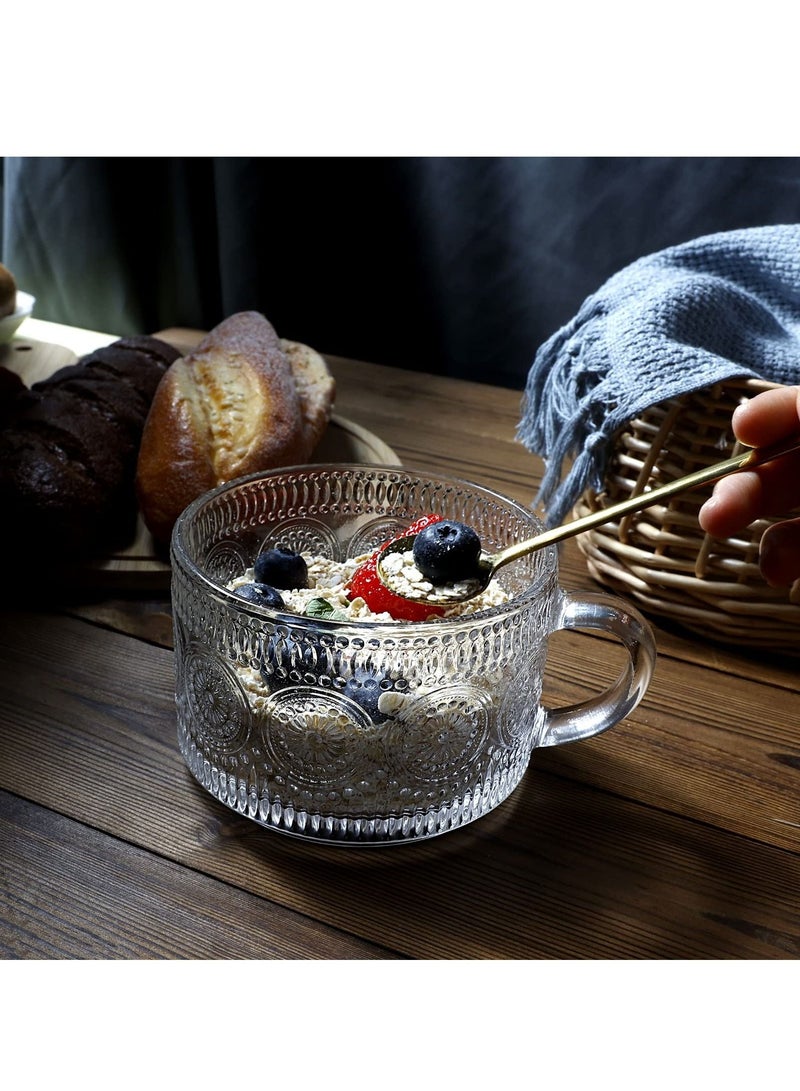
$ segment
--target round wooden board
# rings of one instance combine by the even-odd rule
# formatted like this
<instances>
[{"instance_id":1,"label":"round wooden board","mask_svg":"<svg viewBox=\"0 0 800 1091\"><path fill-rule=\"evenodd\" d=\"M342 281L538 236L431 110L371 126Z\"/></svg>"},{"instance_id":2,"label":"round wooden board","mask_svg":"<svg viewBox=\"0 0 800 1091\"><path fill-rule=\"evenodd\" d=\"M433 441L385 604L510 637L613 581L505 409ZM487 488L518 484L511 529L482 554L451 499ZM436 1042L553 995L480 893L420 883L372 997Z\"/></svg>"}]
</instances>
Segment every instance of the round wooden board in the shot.
<instances>
[{"instance_id":1,"label":"round wooden board","mask_svg":"<svg viewBox=\"0 0 800 1091\"><path fill-rule=\"evenodd\" d=\"M328 428L313 456L314 463L331 462L374 463L400 466L400 460L394 450L373 433L346 418L333 414Z\"/></svg>"}]
</instances>

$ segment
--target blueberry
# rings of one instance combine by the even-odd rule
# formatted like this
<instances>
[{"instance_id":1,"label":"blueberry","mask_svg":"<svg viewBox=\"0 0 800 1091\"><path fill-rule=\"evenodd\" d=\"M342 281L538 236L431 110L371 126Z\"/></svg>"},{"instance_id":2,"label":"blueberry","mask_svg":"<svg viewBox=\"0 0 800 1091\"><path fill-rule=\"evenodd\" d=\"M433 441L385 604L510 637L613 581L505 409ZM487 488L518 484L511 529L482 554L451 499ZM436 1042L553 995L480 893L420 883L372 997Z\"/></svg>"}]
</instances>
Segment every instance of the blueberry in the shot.
<instances>
[{"instance_id":1,"label":"blueberry","mask_svg":"<svg viewBox=\"0 0 800 1091\"><path fill-rule=\"evenodd\" d=\"M248 602L275 609L285 609L285 604L283 598L273 586L260 582L243 584L234 591L236 595Z\"/></svg>"},{"instance_id":2,"label":"blueberry","mask_svg":"<svg viewBox=\"0 0 800 1091\"><path fill-rule=\"evenodd\" d=\"M308 570L305 560L301 555L283 547L267 549L257 557L254 564L254 572L255 580L281 589L299 589L306 588L308 584Z\"/></svg>"},{"instance_id":3,"label":"blueberry","mask_svg":"<svg viewBox=\"0 0 800 1091\"><path fill-rule=\"evenodd\" d=\"M416 535L413 547L413 555L416 566L428 579L435 583L453 582L474 577L477 573L477 564L481 549L480 539L472 528L456 521L443 520L426 527Z\"/></svg>"},{"instance_id":4,"label":"blueberry","mask_svg":"<svg viewBox=\"0 0 800 1091\"><path fill-rule=\"evenodd\" d=\"M269 639L266 654L269 665L261 670L261 677L271 690L275 691L295 685L301 684L300 677L309 674L317 674L319 670L312 647L304 645L292 637L280 639L276 636Z\"/></svg>"},{"instance_id":5,"label":"blueberry","mask_svg":"<svg viewBox=\"0 0 800 1091\"><path fill-rule=\"evenodd\" d=\"M357 670L354 675L348 680L344 688L344 694L357 702L376 724L382 722L388 718L381 713L378 706L381 695L388 687L382 684L385 676L379 676L365 669Z\"/></svg>"}]
</instances>

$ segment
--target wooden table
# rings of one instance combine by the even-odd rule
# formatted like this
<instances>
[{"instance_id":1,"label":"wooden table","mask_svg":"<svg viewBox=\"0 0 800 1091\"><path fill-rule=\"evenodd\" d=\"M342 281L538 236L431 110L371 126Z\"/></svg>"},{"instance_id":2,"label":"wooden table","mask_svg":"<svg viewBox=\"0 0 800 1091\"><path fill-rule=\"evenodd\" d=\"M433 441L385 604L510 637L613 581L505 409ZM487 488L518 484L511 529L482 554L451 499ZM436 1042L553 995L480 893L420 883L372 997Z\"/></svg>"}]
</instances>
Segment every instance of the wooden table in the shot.
<instances>
[{"instance_id":1,"label":"wooden table","mask_svg":"<svg viewBox=\"0 0 800 1091\"><path fill-rule=\"evenodd\" d=\"M793 959L800 954L800 687L795 663L724 647L656 625L659 659L653 683L639 708L623 723L595 740L540 752L512 798L491 816L428 844L364 852L310 847L268 831L230 811L197 787L176 748L169 593L82 598L66 608L5 609L0 626L0 953L7 959ZM542 466L514 440L521 399L515 391L330 357L338 385L337 411L375 432L409 465L466 476L530 503ZM552 641L545 694L551 705L580 699L616 675L615 645L600 636L562 633ZM569 588L593 587L574 542L562 552L562 583Z\"/></svg>"}]
</instances>

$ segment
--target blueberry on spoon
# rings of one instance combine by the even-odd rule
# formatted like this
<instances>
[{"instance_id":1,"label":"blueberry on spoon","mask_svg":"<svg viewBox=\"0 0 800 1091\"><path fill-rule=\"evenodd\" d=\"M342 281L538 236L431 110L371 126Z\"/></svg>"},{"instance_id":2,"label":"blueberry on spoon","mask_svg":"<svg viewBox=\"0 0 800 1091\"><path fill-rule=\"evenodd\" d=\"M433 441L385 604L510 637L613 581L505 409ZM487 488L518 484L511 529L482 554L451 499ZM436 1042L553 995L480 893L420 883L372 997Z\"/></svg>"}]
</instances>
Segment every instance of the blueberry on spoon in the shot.
<instances>
[{"instance_id":1,"label":"blueberry on spoon","mask_svg":"<svg viewBox=\"0 0 800 1091\"><path fill-rule=\"evenodd\" d=\"M475 578L478 573L478 561L481 550L481 542L476 532L465 524L451 520L441 520L425 528L415 536L412 553L416 566L425 577L435 583L449 583Z\"/></svg>"}]
</instances>

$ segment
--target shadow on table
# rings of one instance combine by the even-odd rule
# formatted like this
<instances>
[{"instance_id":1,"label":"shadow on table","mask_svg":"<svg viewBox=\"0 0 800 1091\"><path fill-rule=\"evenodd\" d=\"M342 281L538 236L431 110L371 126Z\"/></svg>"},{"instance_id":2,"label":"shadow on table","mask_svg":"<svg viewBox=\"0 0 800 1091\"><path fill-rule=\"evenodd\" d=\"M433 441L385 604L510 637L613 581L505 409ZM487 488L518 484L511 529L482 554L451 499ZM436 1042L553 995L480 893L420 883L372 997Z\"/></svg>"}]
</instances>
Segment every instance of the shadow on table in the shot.
<instances>
[{"instance_id":1,"label":"shadow on table","mask_svg":"<svg viewBox=\"0 0 800 1091\"><path fill-rule=\"evenodd\" d=\"M800 885L800 861L794 855L532 768L512 797L494 812L460 830L416 845L359 850L305 843L272 833L232 814L222 822L227 837L240 841L249 861L252 890L274 900L277 882L280 902L406 956L425 959L476 958L648 959L769 958L800 957L800 931L787 893Z\"/></svg>"}]
</instances>

